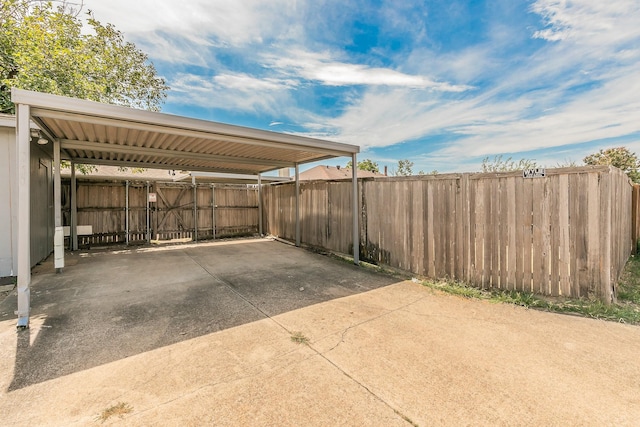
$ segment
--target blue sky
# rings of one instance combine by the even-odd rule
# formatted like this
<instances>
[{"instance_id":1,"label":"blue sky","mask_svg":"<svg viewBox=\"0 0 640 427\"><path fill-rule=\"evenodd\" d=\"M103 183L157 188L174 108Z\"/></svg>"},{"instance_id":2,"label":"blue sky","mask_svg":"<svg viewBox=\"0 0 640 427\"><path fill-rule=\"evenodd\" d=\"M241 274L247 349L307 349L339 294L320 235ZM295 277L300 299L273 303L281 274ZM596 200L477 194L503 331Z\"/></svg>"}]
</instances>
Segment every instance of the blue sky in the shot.
<instances>
[{"instance_id":1,"label":"blue sky","mask_svg":"<svg viewBox=\"0 0 640 427\"><path fill-rule=\"evenodd\" d=\"M549 167L568 161L578 161L598 149L623 145L640 154L640 0L495 0L491 1L257 0L189 0L85 0L85 8L93 10L98 20L112 23L148 55L171 88L163 112L361 145L360 159L368 158L392 168L400 158L414 161L414 171L478 171L484 156L527 158ZM345 165L347 158L323 163Z\"/></svg>"}]
</instances>

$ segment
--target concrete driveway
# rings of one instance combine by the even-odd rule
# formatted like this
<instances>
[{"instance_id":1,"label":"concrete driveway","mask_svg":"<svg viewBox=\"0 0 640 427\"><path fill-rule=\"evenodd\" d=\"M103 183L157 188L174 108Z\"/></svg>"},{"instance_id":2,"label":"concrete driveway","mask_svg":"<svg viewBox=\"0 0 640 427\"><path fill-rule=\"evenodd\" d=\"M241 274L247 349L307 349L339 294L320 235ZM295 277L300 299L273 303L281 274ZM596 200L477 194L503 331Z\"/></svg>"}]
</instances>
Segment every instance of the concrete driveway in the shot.
<instances>
[{"instance_id":1,"label":"concrete driveway","mask_svg":"<svg viewBox=\"0 0 640 427\"><path fill-rule=\"evenodd\" d=\"M277 242L262 240L244 240L122 253L109 252L72 255L63 274L57 275L45 264L34 274L31 330L15 333L15 296L0 304L0 408L4 425L98 425L100 413L118 403L125 403L131 412L107 419L104 425L382 425L637 425L640 418L640 327L553 314L439 294L410 281L403 282ZM293 342L293 334L307 343Z\"/></svg>"}]
</instances>

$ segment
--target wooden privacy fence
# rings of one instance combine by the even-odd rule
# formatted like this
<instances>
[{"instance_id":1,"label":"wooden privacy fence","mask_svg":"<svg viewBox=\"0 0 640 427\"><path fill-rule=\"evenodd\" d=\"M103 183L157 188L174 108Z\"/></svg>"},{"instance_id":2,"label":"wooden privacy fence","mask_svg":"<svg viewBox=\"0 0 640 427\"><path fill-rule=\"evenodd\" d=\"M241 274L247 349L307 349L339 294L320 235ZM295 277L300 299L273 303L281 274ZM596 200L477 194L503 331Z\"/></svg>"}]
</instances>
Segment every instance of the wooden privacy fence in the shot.
<instances>
[{"instance_id":1,"label":"wooden privacy fence","mask_svg":"<svg viewBox=\"0 0 640 427\"><path fill-rule=\"evenodd\" d=\"M615 284L632 249L632 187L626 175L616 168L598 166L577 168L547 169L545 178L523 178L522 173L456 174L399 178L359 179L360 239L360 258L434 278L454 278L484 288L526 291L546 295L574 297L596 296L606 301L615 300ZM351 181L301 182L300 197L301 239L303 243L352 254ZM265 230L274 235L293 240L295 236L294 207L295 185L288 183L264 188Z\"/></svg>"},{"instance_id":2,"label":"wooden privacy fence","mask_svg":"<svg viewBox=\"0 0 640 427\"><path fill-rule=\"evenodd\" d=\"M91 225L93 234L79 237L79 245L173 239L191 239L195 240L257 233L258 229L258 206L257 189L244 186L223 186L204 184L148 182L104 181L83 180L78 179L76 193L78 218L77 225ZM70 192L70 183L67 179L62 185L63 203L63 224L69 226L71 213ZM149 193L155 194L156 202L147 203Z\"/></svg>"}]
</instances>

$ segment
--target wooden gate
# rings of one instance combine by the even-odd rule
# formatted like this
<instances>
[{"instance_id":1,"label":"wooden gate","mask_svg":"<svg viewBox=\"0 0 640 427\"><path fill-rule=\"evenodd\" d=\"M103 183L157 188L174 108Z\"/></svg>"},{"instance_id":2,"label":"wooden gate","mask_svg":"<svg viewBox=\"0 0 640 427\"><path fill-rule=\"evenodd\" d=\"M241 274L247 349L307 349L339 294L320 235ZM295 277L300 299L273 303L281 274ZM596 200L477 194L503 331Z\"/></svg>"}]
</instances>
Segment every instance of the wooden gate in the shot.
<instances>
[{"instance_id":1,"label":"wooden gate","mask_svg":"<svg viewBox=\"0 0 640 427\"><path fill-rule=\"evenodd\" d=\"M258 203L257 188L248 186L215 186L211 184L201 184L162 182L140 182L83 180L79 178L77 182L77 196L78 226L91 225L92 235L79 236L79 245L91 245L109 243L142 242L152 240L167 240L180 239L199 240L253 234L258 232ZM63 211L64 226L70 224L70 182L66 179L63 183L64 202ZM155 201L147 201L155 196Z\"/></svg>"},{"instance_id":2,"label":"wooden gate","mask_svg":"<svg viewBox=\"0 0 640 427\"><path fill-rule=\"evenodd\" d=\"M197 216L197 207L194 203L194 198L197 188L191 185L178 185L172 184L154 183L151 187L150 192L155 193L157 202L151 204L151 212L153 213L152 230L152 239L157 240L180 239L192 239L197 240L197 230L195 226L194 216Z\"/></svg>"}]
</instances>

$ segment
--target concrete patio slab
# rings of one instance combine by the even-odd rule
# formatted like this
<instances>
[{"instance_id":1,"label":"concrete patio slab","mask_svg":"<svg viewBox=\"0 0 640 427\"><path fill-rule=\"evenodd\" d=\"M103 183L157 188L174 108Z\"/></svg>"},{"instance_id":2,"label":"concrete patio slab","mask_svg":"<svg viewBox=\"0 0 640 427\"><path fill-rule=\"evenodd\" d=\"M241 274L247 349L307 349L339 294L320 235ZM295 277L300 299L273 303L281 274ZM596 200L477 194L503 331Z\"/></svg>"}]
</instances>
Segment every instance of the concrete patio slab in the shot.
<instances>
[{"instance_id":1,"label":"concrete patio slab","mask_svg":"<svg viewBox=\"0 0 640 427\"><path fill-rule=\"evenodd\" d=\"M34 286L34 315L30 331L15 333L15 318L0 317L0 377L0 414L7 425L302 425L601 425L634 426L640 418L640 327L553 314L441 294L410 281L399 282L329 258L274 242L228 244L223 255L214 255L215 246L173 249L156 258L142 251L77 258L78 267L93 265L107 277L104 282L82 275L91 286L68 280L72 266L60 275L42 272ZM270 254L277 284L269 284L250 272L244 277L234 253L257 259L265 246ZM131 412L102 422L98 418L104 410L120 402L130 405ZM159 265L145 268L142 283L128 276L140 262ZM139 310L131 318L114 309L129 304ZM184 284L175 279L177 265L188 265ZM72 303L68 323L51 322L64 316L63 303ZM291 341L294 332L308 339L307 345ZM325 277L324 285L316 278L304 279L314 272ZM295 258L316 269L297 268ZM6 312L11 302L6 300L0 307ZM139 293L134 299L123 295L134 291ZM108 275L116 265L127 267Z\"/></svg>"}]
</instances>

